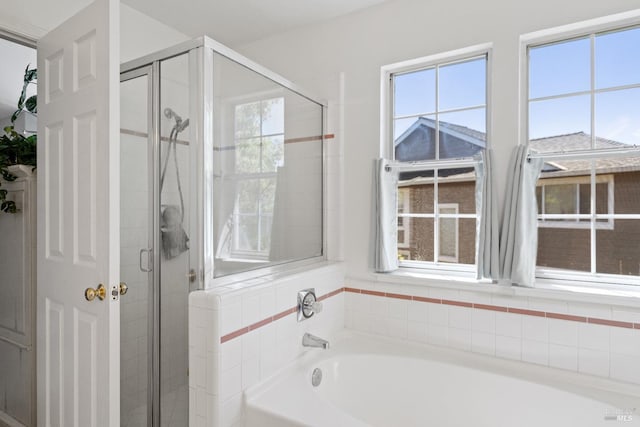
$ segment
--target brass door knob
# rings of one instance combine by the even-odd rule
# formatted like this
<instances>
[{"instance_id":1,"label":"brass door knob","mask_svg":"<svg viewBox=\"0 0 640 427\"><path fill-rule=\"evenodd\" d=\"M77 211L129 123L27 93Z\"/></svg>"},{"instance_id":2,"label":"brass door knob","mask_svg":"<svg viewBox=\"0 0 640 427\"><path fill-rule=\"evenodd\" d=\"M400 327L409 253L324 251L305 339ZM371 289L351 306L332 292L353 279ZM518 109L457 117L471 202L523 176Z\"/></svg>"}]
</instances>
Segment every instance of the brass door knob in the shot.
<instances>
[{"instance_id":1,"label":"brass door knob","mask_svg":"<svg viewBox=\"0 0 640 427\"><path fill-rule=\"evenodd\" d=\"M128 287L126 283L124 282L120 282L119 287L119 291L120 295L124 295L127 293L128 289Z\"/></svg>"},{"instance_id":2,"label":"brass door knob","mask_svg":"<svg viewBox=\"0 0 640 427\"><path fill-rule=\"evenodd\" d=\"M97 296L99 300L104 300L106 296L106 288L101 284L100 283L96 289L88 287L85 291L85 298L89 301L93 301Z\"/></svg>"}]
</instances>

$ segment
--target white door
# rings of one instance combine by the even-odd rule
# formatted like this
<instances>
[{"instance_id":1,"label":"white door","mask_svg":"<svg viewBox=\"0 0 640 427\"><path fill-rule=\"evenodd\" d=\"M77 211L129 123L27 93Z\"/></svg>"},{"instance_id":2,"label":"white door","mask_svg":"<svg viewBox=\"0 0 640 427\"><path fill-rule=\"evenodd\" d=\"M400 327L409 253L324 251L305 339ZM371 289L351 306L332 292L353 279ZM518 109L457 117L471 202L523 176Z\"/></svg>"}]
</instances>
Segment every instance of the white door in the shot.
<instances>
[{"instance_id":1,"label":"white door","mask_svg":"<svg viewBox=\"0 0 640 427\"><path fill-rule=\"evenodd\" d=\"M38 425L66 427L119 426L119 420L119 210L119 0L97 0L42 38L38 44L38 244L37 327ZM85 298L85 288L99 289L101 283L107 293L102 301L97 295L91 302Z\"/></svg>"}]
</instances>

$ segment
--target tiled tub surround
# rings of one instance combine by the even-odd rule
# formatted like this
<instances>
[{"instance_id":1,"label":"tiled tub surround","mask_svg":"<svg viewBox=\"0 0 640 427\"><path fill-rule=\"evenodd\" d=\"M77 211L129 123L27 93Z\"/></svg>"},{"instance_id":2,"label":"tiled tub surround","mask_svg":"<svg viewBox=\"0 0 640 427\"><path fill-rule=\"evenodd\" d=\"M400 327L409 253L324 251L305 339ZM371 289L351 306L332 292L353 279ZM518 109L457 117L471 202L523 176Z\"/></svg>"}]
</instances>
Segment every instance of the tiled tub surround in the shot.
<instances>
[{"instance_id":1,"label":"tiled tub surround","mask_svg":"<svg viewBox=\"0 0 640 427\"><path fill-rule=\"evenodd\" d=\"M484 292L355 280L348 280L345 295L345 326L350 329L458 349L503 358L523 361L640 385L640 307L631 307L507 295L497 292Z\"/></svg>"},{"instance_id":2,"label":"tiled tub surround","mask_svg":"<svg viewBox=\"0 0 640 427\"><path fill-rule=\"evenodd\" d=\"M304 353L323 350L301 347L303 333L308 332L331 341L344 327L344 276L342 263L325 263L320 267L279 277L268 276L239 284L191 293L189 301L190 413L190 426L223 427L243 425L242 400L244 390L266 379ZM323 311L302 322L297 322L294 308L297 303L297 291L313 287L323 304Z\"/></svg>"},{"instance_id":3,"label":"tiled tub surround","mask_svg":"<svg viewBox=\"0 0 640 427\"><path fill-rule=\"evenodd\" d=\"M640 425L636 410L640 397L640 386L603 379L596 381L585 375L512 360L503 360L485 355L353 331L344 331L327 352L306 353L275 377L247 390L245 402L246 427L322 427L332 426L349 427L394 426L410 427L435 426L460 427L464 426L521 427L556 426L605 427L619 415L629 415L627 425ZM322 380L317 387L312 387L311 378L315 368L323 371Z\"/></svg>"}]
</instances>

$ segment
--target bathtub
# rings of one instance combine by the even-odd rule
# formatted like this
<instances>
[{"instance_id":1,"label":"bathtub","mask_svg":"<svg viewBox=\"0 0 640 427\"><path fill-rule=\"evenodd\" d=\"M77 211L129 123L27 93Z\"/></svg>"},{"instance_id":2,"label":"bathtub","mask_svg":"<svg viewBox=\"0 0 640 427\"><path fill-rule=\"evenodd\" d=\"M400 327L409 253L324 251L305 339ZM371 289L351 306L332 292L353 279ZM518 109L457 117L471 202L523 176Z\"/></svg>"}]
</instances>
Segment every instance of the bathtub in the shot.
<instances>
[{"instance_id":1,"label":"bathtub","mask_svg":"<svg viewBox=\"0 0 640 427\"><path fill-rule=\"evenodd\" d=\"M640 426L640 386L502 359L353 332L346 332L332 342L331 350L310 349L292 364L269 379L245 392L244 409L246 427L297 427L302 426L335 427L486 426L499 427L581 426ZM316 388L311 384L312 373L317 368L322 371L322 381Z\"/></svg>"}]
</instances>

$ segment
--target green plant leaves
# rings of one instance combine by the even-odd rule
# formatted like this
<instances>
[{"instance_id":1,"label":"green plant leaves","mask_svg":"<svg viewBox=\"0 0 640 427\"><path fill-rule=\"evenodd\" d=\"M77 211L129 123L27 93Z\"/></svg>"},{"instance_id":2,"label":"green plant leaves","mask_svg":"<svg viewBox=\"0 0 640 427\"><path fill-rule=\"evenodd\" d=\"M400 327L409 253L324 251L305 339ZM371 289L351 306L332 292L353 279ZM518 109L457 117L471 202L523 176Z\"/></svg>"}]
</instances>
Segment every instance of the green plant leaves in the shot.
<instances>
[{"instance_id":1,"label":"green plant leaves","mask_svg":"<svg viewBox=\"0 0 640 427\"><path fill-rule=\"evenodd\" d=\"M20 164L29 165L35 169L37 160L36 154L37 148L37 134L26 136L15 131L13 124L18 117L25 109L33 114L37 114L37 96L33 95L28 98L26 96L29 84L34 84L37 79L37 69L30 69L28 64L24 73L23 86L18 102L18 108L13 114L11 118L12 125L4 128L4 135L0 136L0 175L1 179L7 182L13 181L17 179L16 175L11 174L7 168L12 165ZM17 208L15 202L6 199L8 192L4 189L0 189L0 211L8 213L17 213Z\"/></svg>"}]
</instances>

